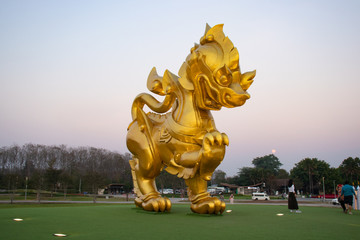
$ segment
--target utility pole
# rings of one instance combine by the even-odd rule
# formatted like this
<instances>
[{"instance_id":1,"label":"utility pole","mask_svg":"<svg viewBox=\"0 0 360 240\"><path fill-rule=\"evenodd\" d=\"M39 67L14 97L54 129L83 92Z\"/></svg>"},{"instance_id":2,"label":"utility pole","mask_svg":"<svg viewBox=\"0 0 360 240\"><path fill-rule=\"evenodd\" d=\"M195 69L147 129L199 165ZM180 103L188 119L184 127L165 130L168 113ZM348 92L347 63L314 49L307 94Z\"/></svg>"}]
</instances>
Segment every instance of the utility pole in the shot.
<instances>
[{"instance_id":1,"label":"utility pole","mask_svg":"<svg viewBox=\"0 0 360 240\"><path fill-rule=\"evenodd\" d=\"M28 181L28 177L26 177L26 183L25 196L25 200L27 200L27 193Z\"/></svg>"},{"instance_id":2,"label":"utility pole","mask_svg":"<svg viewBox=\"0 0 360 240\"><path fill-rule=\"evenodd\" d=\"M324 180L324 176L323 179L323 191L324 201L325 203L325 189Z\"/></svg>"}]
</instances>

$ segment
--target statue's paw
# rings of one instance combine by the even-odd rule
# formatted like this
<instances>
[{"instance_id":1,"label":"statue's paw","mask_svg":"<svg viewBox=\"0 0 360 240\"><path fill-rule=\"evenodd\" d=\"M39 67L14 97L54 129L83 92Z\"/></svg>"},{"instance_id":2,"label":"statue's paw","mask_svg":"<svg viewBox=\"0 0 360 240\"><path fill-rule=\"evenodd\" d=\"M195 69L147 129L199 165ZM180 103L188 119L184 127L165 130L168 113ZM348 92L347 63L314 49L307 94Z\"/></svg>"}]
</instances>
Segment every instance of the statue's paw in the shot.
<instances>
[{"instance_id":1,"label":"statue's paw","mask_svg":"<svg viewBox=\"0 0 360 240\"><path fill-rule=\"evenodd\" d=\"M142 204L144 202L140 199L142 198L136 197L134 201L136 206L142 208Z\"/></svg>"},{"instance_id":2,"label":"statue's paw","mask_svg":"<svg viewBox=\"0 0 360 240\"><path fill-rule=\"evenodd\" d=\"M220 160L220 161L224 158L225 152L225 146L229 144L229 141L227 136L225 133L221 133L217 131L216 131L205 134L203 141L201 152L202 156L202 160L209 161L216 160Z\"/></svg>"},{"instance_id":3,"label":"statue's paw","mask_svg":"<svg viewBox=\"0 0 360 240\"><path fill-rule=\"evenodd\" d=\"M229 144L228 136L224 133L216 131L209 133L205 134L201 151L200 174L203 179L207 181L211 180L211 176L223 159L225 154L225 145Z\"/></svg>"},{"instance_id":4,"label":"statue's paw","mask_svg":"<svg viewBox=\"0 0 360 240\"><path fill-rule=\"evenodd\" d=\"M171 202L168 198L164 197L155 197L157 198L152 198L145 202L142 202L141 206L144 210L149 211L159 212L163 212L167 211L170 212L171 208Z\"/></svg>"},{"instance_id":5,"label":"statue's paw","mask_svg":"<svg viewBox=\"0 0 360 240\"><path fill-rule=\"evenodd\" d=\"M205 214L222 214L226 207L226 206L225 202L224 202L219 199L215 197L209 197L209 198L198 203L194 204L191 205L191 209L194 213Z\"/></svg>"},{"instance_id":6,"label":"statue's paw","mask_svg":"<svg viewBox=\"0 0 360 240\"><path fill-rule=\"evenodd\" d=\"M206 133L203 140L203 148L205 151L209 150L209 152L212 148L226 145L227 146L229 145L229 141L228 137L225 133L221 133L217 131L213 131L213 132Z\"/></svg>"}]
</instances>

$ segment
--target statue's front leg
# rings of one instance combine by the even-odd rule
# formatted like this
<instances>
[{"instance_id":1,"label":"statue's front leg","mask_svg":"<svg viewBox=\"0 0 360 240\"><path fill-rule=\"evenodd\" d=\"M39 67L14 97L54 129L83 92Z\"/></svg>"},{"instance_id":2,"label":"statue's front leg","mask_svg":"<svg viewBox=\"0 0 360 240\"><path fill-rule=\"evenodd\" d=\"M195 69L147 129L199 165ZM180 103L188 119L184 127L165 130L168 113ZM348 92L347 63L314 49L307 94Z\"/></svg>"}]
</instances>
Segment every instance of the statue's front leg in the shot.
<instances>
[{"instance_id":1,"label":"statue's front leg","mask_svg":"<svg viewBox=\"0 0 360 240\"><path fill-rule=\"evenodd\" d=\"M214 131L209 133L205 134L201 148L198 152L197 158L198 158L197 162L199 165L199 170L195 176L191 178L185 180L188 187L188 192L191 203L191 210L196 213L205 214L216 214L221 213L225 210L226 204L222 201L216 197L210 197L210 195L207 191L207 181L211 180L212 175L215 170L224 158L225 152L225 146L229 144L228 138L226 134Z\"/></svg>"},{"instance_id":2,"label":"statue's front leg","mask_svg":"<svg viewBox=\"0 0 360 240\"><path fill-rule=\"evenodd\" d=\"M188 187L188 192L189 198L191 202L191 210L196 213L203 214L216 214L221 213L225 210L226 204L217 197L210 197L210 195L207 191L207 181L203 180L199 175L197 175L190 179L185 180Z\"/></svg>"},{"instance_id":3,"label":"statue's front leg","mask_svg":"<svg viewBox=\"0 0 360 240\"><path fill-rule=\"evenodd\" d=\"M228 137L225 133L221 133L217 131L214 131L209 133L205 134L202 147L199 154L200 162L200 175L203 179L207 181L211 180L212 175L215 170L222 161L224 157L225 153L225 145L227 146L229 143Z\"/></svg>"},{"instance_id":4,"label":"statue's front leg","mask_svg":"<svg viewBox=\"0 0 360 240\"><path fill-rule=\"evenodd\" d=\"M194 168L193 174L189 177L191 178L198 172L202 178L206 181L210 180L213 173L218 166L222 161L224 157L225 153L225 146L229 144L228 136L224 133L221 133L217 131L213 131L204 135L202 146L196 150L179 153L175 152L174 157L175 163L183 167L188 168Z\"/></svg>"}]
</instances>

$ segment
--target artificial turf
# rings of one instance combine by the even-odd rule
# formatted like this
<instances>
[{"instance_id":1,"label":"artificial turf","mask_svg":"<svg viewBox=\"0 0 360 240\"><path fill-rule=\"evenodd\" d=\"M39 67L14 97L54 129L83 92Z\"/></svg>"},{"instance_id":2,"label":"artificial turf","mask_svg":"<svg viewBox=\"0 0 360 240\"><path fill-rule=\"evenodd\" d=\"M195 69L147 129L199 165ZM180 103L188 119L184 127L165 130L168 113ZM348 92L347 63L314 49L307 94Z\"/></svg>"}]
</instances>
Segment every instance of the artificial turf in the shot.
<instances>
[{"instance_id":1,"label":"artificial turf","mask_svg":"<svg viewBox=\"0 0 360 240\"><path fill-rule=\"evenodd\" d=\"M8 205L2 204L0 208L0 239L35 239L39 240L46 239L55 239L53 233L66 233L68 239L104 239L108 240L115 239L142 239L146 240L155 239L200 239L288 239L359 239L360 229L360 212L354 210L354 215L343 214L340 208L310 207L301 207L302 214L289 213L286 206L263 205L227 204L227 210L233 210L229 213L225 212L221 215L201 215L192 213L188 204L174 204L170 213L156 213L143 211L131 204L71 204L21 205ZM23 218L22 222L14 222L13 218ZM283 213L283 216L278 216L277 213Z\"/></svg>"}]
</instances>

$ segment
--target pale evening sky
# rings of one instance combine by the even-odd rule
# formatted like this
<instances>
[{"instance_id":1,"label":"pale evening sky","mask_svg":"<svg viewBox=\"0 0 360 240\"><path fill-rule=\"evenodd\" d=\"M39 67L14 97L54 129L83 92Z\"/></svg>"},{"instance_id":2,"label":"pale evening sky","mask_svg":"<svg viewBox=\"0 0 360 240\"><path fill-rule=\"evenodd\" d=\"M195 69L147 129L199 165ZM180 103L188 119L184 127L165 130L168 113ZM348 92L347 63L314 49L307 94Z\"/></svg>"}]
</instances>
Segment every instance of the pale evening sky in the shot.
<instances>
[{"instance_id":1,"label":"pale evening sky","mask_svg":"<svg viewBox=\"0 0 360 240\"><path fill-rule=\"evenodd\" d=\"M204 32L206 22L211 26L224 23L224 31L238 49L240 56L240 67L243 72L257 69L257 75L253 84L248 91L252 96L243 107L231 109L223 109L213 114L219 131L227 133L230 143L224 160L219 168L232 177L243 166L251 166L252 159L272 153L272 149L286 170L290 170L298 162L307 157L322 159L337 168L346 157L360 157L360 59L360 1L264 1L193 1L79 1L37 1L1 0L0 8L0 146L30 143L50 145L93 146L123 153L128 152L125 142L126 128L131 121L130 108L133 100L138 93L147 92L146 79L152 67L156 66L160 75L166 68L176 74L194 42L198 42Z\"/></svg>"}]
</instances>

